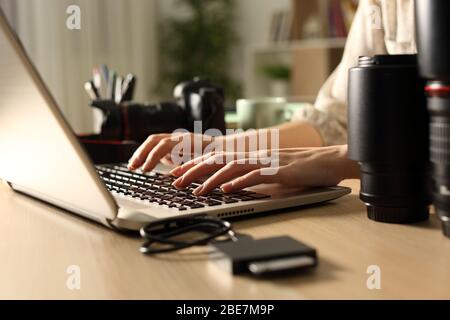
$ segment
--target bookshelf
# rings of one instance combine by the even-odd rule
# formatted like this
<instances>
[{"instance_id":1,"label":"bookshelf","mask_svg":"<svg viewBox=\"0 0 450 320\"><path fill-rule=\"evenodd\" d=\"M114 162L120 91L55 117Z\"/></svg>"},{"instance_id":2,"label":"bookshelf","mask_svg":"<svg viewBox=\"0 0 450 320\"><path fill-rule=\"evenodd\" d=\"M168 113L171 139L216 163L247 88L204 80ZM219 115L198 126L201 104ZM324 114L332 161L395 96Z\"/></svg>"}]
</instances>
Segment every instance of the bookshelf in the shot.
<instances>
[{"instance_id":1,"label":"bookshelf","mask_svg":"<svg viewBox=\"0 0 450 320\"><path fill-rule=\"evenodd\" d=\"M288 84L288 95L290 99L310 102L314 101L320 88L339 63L346 43L346 38L357 3L353 0L292 0L290 8L285 9L285 21L280 21L281 12L275 12L270 27L270 32L267 43L252 45L246 49L246 71L244 87L246 97L254 97L271 96L271 88L272 80L262 74L261 70L269 65L284 65L291 68L291 78ZM291 23L289 35L286 39L286 21ZM277 38L277 30L284 30L282 39ZM276 24L277 19L282 26L277 29Z\"/></svg>"}]
</instances>

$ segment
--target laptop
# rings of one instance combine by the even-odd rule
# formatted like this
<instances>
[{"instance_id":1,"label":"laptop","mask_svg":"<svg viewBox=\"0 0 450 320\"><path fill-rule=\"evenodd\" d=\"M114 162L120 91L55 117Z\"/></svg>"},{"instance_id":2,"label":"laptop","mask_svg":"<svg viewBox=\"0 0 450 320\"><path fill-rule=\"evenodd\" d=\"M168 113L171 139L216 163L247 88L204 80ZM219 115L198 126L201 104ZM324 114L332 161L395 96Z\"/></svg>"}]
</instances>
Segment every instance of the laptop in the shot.
<instances>
[{"instance_id":1,"label":"laptop","mask_svg":"<svg viewBox=\"0 0 450 320\"><path fill-rule=\"evenodd\" d=\"M145 224L161 219L183 216L207 215L223 218L227 218L327 202L341 197L351 192L349 188L337 187L304 190L290 189L275 185L264 185L231 194L224 194L218 189L206 197L196 197L192 194L195 184L185 190L178 190L170 186L174 178L166 174L167 168L159 166L151 173L131 172L122 164L112 164L95 167L60 111L57 104L24 49L17 36L0 9L0 179L4 180L14 190L94 221L113 229L138 230Z\"/></svg>"}]
</instances>

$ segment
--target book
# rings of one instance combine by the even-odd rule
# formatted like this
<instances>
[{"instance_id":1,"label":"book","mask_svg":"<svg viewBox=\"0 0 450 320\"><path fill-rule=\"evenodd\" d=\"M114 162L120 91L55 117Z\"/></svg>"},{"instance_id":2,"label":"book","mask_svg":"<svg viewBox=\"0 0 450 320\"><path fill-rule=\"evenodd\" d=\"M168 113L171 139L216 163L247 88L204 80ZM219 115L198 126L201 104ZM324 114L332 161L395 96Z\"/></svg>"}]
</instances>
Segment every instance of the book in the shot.
<instances>
[{"instance_id":1,"label":"book","mask_svg":"<svg viewBox=\"0 0 450 320\"><path fill-rule=\"evenodd\" d=\"M269 38L270 42L286 42L291 40L292 29L293 27L293 14L288 10L280 10L273 13L271 20L270 29L270 33Z\"/></svg>"},{"instance_id":2,"label":"book","mask_svg":"<svg viewBox=\"0 0 450 320\"><path fill-rule=\"evenodd\" d=\"M350 30L353 19L357 8L358 2L354 0L329 0L329 11L328 15L329 21L329 34L331 37L342 38L347 37Z\"/></svg>"},{"instance_id":3,"label":"book","mask_svg":"<svg viewBox=\"0 0 450 320\"><path fill-rule=\"evenodd\" d=\"M278 10L273 13L271 19L269 38L270 42L284 42L308 38L330 37L333 38L343 38L347 37L351 27L352 22L358 6L358 0L292 0L292 4L290 9L282 10Z\"/></svg>"}]
</instances>

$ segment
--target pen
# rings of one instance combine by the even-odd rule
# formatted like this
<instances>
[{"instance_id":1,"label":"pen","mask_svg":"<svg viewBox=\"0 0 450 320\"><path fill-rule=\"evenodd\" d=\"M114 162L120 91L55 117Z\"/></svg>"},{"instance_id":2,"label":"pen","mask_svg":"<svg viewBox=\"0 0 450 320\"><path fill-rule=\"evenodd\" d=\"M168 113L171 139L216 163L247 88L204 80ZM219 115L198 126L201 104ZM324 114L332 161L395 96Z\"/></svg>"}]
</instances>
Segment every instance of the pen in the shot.
<instances>
[{"instance_id":1,"label":"pen","mask_svg":"<svg viewBox=\"0 0 450 320\"><path fill-rule=\"evenodd\" d=\"M93 81L90 81L85 83L85 90L90 98L93 100L95 100L99 99L98 91L96 89L93 83Z\"/></svg>"},{"instance_id":2,"label":"pen","mask_svg":"<svg viewBox=\"0 0 450 320\"><path fill-rule=\"evenodd\" d=\"M109 82L109 68L107 67L108 66L104 64L100 66L100 72L102 80L102 96L104 99L108 99L107 94Z\"/></svg>"},{"instance_id":3,"label":"pen","mask_svg":"<svg viewBox=\"0 0 450 320\"><path fill-rule=\"evenodd\" d=\"M102 88L102 78L101 73L99 69L100 68L94 68L93 71L93 82L94 86L96 89L98 93L100 93Z\"/></svg>"},{"instance_id":4,"label":"pen","mask_svg":"<svg viewBox=\"0 0 450 320\"><path fill-rule=\"evenodd\" d=\"M116 104L120 104L122 101L122 92L123 78L119 76L116 78L115 89L115 99Z\"/></svg>"},{"instance_id":5,"label":"pen","mask_svg":"<svg viewBox=\"0 0 450 320\"><path fill-rule=\"evenodd\" d=\"M130 74L128 74L125 79L122 88L122 101L130 101L133 99L135 87L136 85L136 78L134 75Z\"/></svg>"},{"instance_id":6,"label":"pen","mask_svg":"<svg viewBox=\"0 0 450 320\"><path fill-rule=\"evenodd\" d=\"M107 94L106 99L115 100L115 90L116 74L113 70L109 70L108 79Z\"/></svg>"},{"instance_id":7,"label":"pen","mask_svg":"<svg viewBox=\"0 0 450 320\"><path fill-rule=\"evenodd\" d=\"M101 75L102 75L104 82L107 85L109 82L109 71L108 67L104 64L100 66Z\"/></svg>"}]
</instances>

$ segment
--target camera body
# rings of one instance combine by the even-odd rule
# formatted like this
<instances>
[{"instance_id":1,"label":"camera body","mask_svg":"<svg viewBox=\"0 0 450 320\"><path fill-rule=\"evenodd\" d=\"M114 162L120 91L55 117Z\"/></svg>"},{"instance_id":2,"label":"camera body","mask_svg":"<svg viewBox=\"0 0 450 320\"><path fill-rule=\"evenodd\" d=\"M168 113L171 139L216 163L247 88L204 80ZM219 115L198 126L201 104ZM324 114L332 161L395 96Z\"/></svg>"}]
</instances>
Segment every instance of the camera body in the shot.
<instances>
[{"instance_id":1,"label":"camera body","mask_svg":"<svg viewBox=\"0 0 450 320\"><path fill-rule=\"evenodd\" d=\"M169 133L181 129L193 132L196 120L201 122L203 132L209 129L216 129L225 134L225 96L223 88L205 79L196 78L191 81L183 82L175 87L173 101L154 103L146 103L126 102L118 104L111 100L96 100L91 103L92 107L102 110L103 118L101 136L102 140L135 141L141 144L150 134Z\"/></svg>"}]
</instances>

